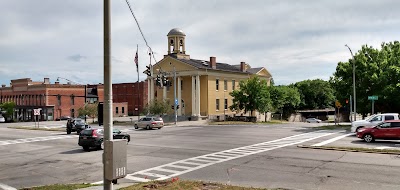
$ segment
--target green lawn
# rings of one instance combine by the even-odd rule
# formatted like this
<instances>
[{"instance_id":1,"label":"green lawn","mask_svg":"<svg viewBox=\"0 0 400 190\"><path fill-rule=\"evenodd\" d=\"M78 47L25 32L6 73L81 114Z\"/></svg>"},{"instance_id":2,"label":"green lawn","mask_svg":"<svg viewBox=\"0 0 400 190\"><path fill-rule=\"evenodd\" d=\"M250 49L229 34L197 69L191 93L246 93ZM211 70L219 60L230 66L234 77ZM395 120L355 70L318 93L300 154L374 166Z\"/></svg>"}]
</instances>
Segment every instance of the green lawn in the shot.
<instances>
[{"instance_id":1,"label":"green lawn","mask_svg":"<svg viewBox=\"0 0 400 190\"><path fill-rule=\"evenodd\" d=\"M89 186L94 186L96 185L88 184L53 184L55 185L50 185L34 187L25 188L19 189L22 190L73 190L82 188L91 187Z\"/></svg>"}]
</instances>

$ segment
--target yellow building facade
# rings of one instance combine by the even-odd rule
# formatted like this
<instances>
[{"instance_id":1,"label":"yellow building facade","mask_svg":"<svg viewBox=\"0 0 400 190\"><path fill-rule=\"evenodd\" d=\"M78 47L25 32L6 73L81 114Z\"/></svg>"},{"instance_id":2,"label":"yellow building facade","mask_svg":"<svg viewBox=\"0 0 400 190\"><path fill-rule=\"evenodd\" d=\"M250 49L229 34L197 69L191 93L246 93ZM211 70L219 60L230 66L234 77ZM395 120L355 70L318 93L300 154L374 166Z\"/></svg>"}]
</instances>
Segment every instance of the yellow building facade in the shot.
<instances>
[{"instance_id":1,"label":"yellow building facade","mask_svg":"<svg viewBox=\"0 0 400 190\"><path fill-rule=\"evenodd\" d=\"M217 62L216 57L212 57L208 60L193 59L186 53L185 46L185 34L182 30L175 28L170 31L167 36L168 40L168 54L160 61L151 67L152 72L152 76L148 77L148 101L155 99L160 100L168 100L173 104L176 99L180 107L177 111L177 116L195 116L199 117L208 116L232 115L238 113L230 111L229 107L232 103L232 98L229 93L239 88L239 82L256 75L267 81L269 86L272 76L265 67L253 68L244 62L240 62L240 64L234 65ZM154 85L157 75L162 75L163 72L171 82L173 86L166 86L162 87ZM174 101L174 88L176 91L176 98ZM174 83L174 73L176 80Z\"/></svg>"}]
</instances>

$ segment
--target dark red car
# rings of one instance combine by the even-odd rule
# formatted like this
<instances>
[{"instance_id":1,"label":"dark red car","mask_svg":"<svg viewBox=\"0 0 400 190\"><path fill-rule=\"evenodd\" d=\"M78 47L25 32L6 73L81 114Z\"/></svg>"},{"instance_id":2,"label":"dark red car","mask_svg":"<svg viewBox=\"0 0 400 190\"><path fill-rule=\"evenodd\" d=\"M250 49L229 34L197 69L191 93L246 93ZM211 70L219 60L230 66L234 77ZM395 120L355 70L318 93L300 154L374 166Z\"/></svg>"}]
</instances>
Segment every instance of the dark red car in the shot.
<instances>
[{"instance_id":1,"label":"dark red car","mask_svg":"<svg viewBox=\"0 0 400 190\"><path fill-rule=\"evenodd\" d=\"M384 122L383 122L374 127L370 128L363 128L359 129L357 133L357 137L362 139L367 142L372 142L376 140L374 139L383 139L387 140L400 139L400 120L389 120Z\"/></svg>"}]
</instances>

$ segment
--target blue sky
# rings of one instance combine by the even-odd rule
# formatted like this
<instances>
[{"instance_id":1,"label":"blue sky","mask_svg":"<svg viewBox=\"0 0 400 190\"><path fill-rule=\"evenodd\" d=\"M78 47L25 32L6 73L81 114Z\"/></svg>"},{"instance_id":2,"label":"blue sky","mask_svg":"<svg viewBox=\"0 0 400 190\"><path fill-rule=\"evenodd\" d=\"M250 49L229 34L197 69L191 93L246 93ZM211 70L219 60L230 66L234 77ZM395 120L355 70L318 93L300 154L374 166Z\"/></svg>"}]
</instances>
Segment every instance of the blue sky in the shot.
<instances>
[{"instance_id":1,"label":"blue sky","mask_svg":"<svg viewBox=\"0 0 400 190\"><path fill-rule=\"evenodd\" d=\"M378 0L343 1L313 0L282 1L262 0L210 0L206 1L188 0L184 1L172 0L149 0L143 1L129 0L146 38L155 53L156 60L160 60L167 52L167 34L171 28L181 28L186 34L186 51L192 58L208 60L210 56L215 56L218 62L237 64L243 61L254 67L265 67L270 71L276 84L288 84L303 80L320 78L326 80L333 74L339 61L347 61L351 55L344 45L348 44L355 52L365 44L378 48L382 42L399 41L400 21L400 1ZM46 76L54 83L58 76L79 83L102 83L103 79L103 5L101 0L86 0L82 1L72 0L3 0L0 9L0 83L9 85L11 79L31 78L35 81L42 81ZM146 79L143 71L149 62L148 51L127 5L125 0L112 0L112 78L114 83L125 82L135 82L137 78L136 68L133 61L137 43L139 47L140 80Z\"/></svg>"}]
</instances>

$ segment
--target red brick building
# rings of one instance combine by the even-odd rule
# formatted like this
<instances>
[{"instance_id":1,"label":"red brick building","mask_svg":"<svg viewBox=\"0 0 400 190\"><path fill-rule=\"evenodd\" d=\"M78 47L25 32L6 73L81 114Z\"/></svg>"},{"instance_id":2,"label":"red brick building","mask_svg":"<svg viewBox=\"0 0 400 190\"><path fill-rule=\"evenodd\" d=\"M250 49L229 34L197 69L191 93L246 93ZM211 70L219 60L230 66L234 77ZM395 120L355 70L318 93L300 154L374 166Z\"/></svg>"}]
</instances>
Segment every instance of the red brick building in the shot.
<instances>
[{"instance_id":1,"label":"red brick building","mask_svg":"<svg viewBox=\"0 0 400 190\"><path fill-rule=\"evenodd\" d=\"M148 92L147 82L141 81L142 82L130 83L122 83L114 84L112 85L113 89L113 101L114 103L118 103L127 102L128 104L128 114L124 114L127 115L138 115L142 112L144 107L147 103L148 95L147 96Z\"/></svg>"},{"instance_id":2,"label":"red brick building","mask_svg":"<svg viewBox=\"0 0 400 190\"><path fill-rule=\"evenodd\" d=\"M35 82L28 78L11 80L10 86L2 85L0 89L0 103L12 101L16 103L16 106L13 118L22 121L34 121L33 113L33 109L41 108L40 120L54 120L62 116L78 117L78 109L84 105L86 96L86 102L91 103L99 102L104 100L104 95L103 85L85 85L63 84L56 82L51 85L49 78L44 78L44 82Z\"/></svg>"}]
</instances>

